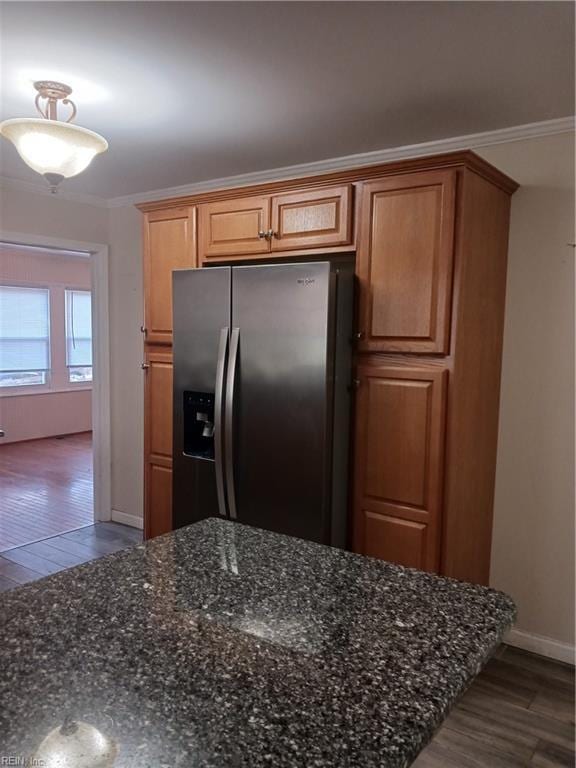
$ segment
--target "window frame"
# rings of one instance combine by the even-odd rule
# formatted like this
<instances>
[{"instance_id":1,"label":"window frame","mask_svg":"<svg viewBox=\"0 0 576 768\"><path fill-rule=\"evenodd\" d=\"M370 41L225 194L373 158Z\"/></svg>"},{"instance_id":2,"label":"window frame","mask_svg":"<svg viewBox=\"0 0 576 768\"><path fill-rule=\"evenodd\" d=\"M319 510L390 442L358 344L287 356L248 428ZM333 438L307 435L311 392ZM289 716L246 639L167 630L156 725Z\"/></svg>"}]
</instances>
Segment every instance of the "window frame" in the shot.
<instances>
[{"instance_id":1,"label":"window frame","mask_svg":"<svg viewBox=\"0 0 576 768\"><path fill-rule=\"evenodd\" d=\"M93 360L93 349L94 345L93 334L93 292L92 287L86 288L71 287L68 285L64 285L64 331L65 359L67 386L71 389L76 390L80 388L91 388L93 381L93 373L94 369ZM68 303L67 296L68 292L86 293L90 294L91 319L91 335L90 339L91 347L92 365L88 366L70 366L68 363ZM89 381L70 381L70 375L71 369L86 368L91 367L92 374Z\"/></svg>"}]
</instances>

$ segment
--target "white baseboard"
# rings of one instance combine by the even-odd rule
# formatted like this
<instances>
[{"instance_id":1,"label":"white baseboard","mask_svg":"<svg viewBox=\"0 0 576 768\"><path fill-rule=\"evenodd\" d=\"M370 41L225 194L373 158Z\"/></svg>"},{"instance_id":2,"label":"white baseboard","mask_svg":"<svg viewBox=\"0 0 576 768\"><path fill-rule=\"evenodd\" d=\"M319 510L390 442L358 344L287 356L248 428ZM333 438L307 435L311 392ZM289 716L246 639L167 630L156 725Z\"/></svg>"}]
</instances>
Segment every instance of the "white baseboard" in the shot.
<instances>
[{"instance_id":1,"label":"white baseboard","mask_svg":"<svg viewBox=\"0 0 576 768\"><path fill-rule=\"evenodd\" d=\"M111 517L112 521L133 527L140 529L143 529L143 518L128 514L121 511L112 509L111 513Z\"/></svg>"},{"instance_id":2,"label":"white baseboard","mask_svg":"<svg viewBox=\"0 0 576 768\"><path fill-rule=\"evenodd\" d=\"M547 637L529 633L520 630L512 629L504 639L504 643L531 652L559 661L574 665L575 661L575 654L576 650L574 646Z\"/></svg>"}]
</instances>

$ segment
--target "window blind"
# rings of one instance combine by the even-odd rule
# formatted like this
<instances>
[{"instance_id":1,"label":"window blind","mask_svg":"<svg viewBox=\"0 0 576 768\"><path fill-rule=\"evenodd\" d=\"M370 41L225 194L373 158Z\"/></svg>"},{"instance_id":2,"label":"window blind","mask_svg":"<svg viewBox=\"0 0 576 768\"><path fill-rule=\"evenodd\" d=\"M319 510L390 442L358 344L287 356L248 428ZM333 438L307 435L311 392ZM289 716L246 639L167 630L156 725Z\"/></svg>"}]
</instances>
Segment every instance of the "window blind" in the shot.
<instances>
[{"instance_id":1,"label":"window blind","mask_svg":"<svg viewBox=\"0 0 576 768\"><path fill-rule=\"evenodd\" d=\"M66 343L67 367L92 366L92 333L91 310L91 291L72 290L68 289L65 293L66 297Z\"/></svg>"},{"instance_id":2,"label":"window blind","mask_svg":"<svg viewBox=\"0 0 576 768\"><path fill-rule=\"evenodd\" d=\"M37 371L45 371L50 369L49 322L49 289L8 286L0 286L0 372Z\"/></svg>"}]
</instances>

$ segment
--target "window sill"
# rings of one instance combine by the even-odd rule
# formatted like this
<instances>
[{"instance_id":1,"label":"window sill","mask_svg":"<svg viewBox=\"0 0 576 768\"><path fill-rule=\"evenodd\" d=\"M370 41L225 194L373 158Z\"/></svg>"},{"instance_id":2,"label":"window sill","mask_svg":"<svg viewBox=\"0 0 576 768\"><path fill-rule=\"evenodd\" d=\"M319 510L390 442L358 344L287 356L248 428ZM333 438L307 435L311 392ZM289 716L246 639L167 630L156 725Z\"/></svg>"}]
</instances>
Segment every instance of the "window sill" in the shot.
<instances>
[{"instance_id":1,"label":"window sill","mask_svg":"<svg viewBox=\"0 0 576 768\"><path fill-rule=\"evenodd\" d=\"M10 391L2 392L0 389L0 399L4 398L42 395L61 394L82 391L92 391L92 385L74 385L64 388L46 388L44 389L34 388L29 391L22 391L27 388L23 387L17 390L14 389Z\"/></svg>"}]
</instances>

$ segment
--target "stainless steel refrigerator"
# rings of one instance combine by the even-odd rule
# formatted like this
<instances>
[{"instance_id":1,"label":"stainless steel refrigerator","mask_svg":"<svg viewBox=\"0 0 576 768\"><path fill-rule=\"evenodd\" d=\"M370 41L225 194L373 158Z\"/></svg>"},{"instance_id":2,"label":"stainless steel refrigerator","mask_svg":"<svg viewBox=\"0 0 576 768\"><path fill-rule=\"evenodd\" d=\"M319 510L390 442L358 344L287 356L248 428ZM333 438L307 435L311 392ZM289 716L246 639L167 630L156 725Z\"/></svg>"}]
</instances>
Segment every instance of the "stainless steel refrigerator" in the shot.
<instances>
[{"instance_id":1,"label":"stainless steel refrigerator","mask_svg":"<svg viewBox=\"0 0 576 768\"><path fill-rule=\"evenodd\" d=\"M352 325L353 321L353 271L350 263L315 262L294 264L218 267L173 272L174 344L174 411L173 520L175 528L216 515L262 528L336 546L347 545L347 495Z\"/></svg>"}]
</instances>

